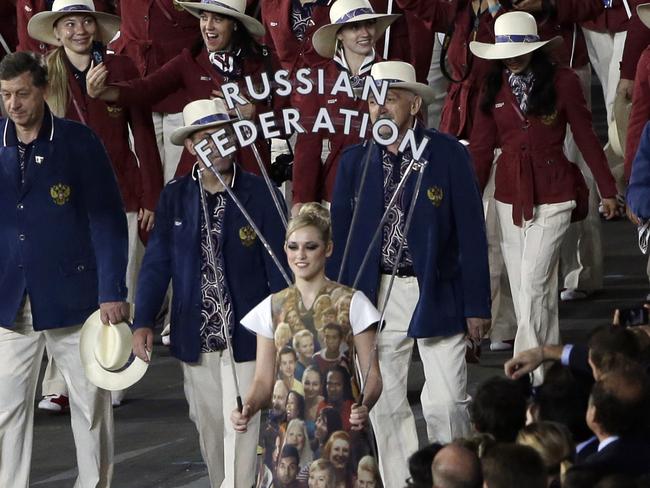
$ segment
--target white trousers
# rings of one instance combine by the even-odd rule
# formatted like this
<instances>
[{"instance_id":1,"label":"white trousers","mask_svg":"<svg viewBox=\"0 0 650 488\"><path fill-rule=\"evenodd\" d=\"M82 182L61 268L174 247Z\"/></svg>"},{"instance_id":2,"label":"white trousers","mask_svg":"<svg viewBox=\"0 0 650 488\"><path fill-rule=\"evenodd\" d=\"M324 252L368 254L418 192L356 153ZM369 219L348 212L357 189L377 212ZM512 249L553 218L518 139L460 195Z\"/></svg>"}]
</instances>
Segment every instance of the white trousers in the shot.
<instances>
[{"instance_id":1,"label":"white trousers","mask_svg":"<svg viewBox=\"0 0 650 488\"><path fill-rule=\"evenodd\" d=\"M493 164L489 180L483 194L483 202L486 225L486 233L488 245L488 252L492 306L491 310L492 322L490 333L490 341L495 342L511 340L516 336L517 322L514 309L514 305L500 243L501 237L496 211L496 201L494 197L494 181L497 164Z\"/></svg>"},{"instance_id":2,"label":"white trousers","mask_svg":"<svg viewBox=\"0 0 650 488\"><path fill-rule=\"evenodd\" d=\"M128 261L126 273L126 283L128 290L128 301L134 304L135 294L135 288L144 253L144 247L138 235L138 227L137 212L126 212L128 228ZM56 363L46 344L46 349L48 358L48 362L42 382L42 395L68 395L68 390L64 378L56 364Z\"/></svg>"},{"instance_id":3,"label":"white trousers","mask_svg":"<svg viewBox=\"0 0 650 488\"><path fill-rule=\"evenodd\" d=\"M585 37L590 61L601 83L606 106L608 122L612 120L612 111L616 93L617 86L620 79L620 63L622 59L627 32L612 33L606 32L598 32L583 28L583 32Z\"/></svg>"},{"instance_id":4,"label":"white trousers","mask_svg":"<svg viewBox=\"0 0 650 488\"><path fill-rule=\"evenodd\" d=\"M251 488L255 483L257 446L260 426L260 412L256 414L250 422L246 433L240 434L235 432L230 421L231 412L236 408L236 392L231 367L231 356L228 349L222 352L202 353L197 363L182 363L185 393L189 406L189 416L197 427L201 452L208 469L211 488ZM253 380L255 369L255 361L235 363L242 397L246 396L247 391Z\"/></svg>"},{"instance_id":5,"label":"white trousers","mask_svg":"<svg viewBox=\"0 0 650 488\"><path fill-rule=\"evenodd\" d=\"M590 291L602 288L603 282L603 259L601 239L601 226L598 208L600 200L598 191L591 172L577 146L570 127L567 127L567 132L564 144L564 150L569 160L578 165L590 190L589 209L587 218L579 222L571 223L561 247L560 260L560 274L563 278L563 288ZM591 71L589 67L575 70L580 79L584 95L589 107L591 104Z\"/></svg>"},{"instance_id":6,"label":"white trousers","mask_svg":"<svg viewBox=\"0 0 650 488\"><path fill-rule=\"evenodd\" d=\"M166 113L152 112L152 118L159 152L163 168L164 183L166 184L173 178L179 163L184 146L177 146L172 143L170 138L173 131L178 128L184 126L182 113L178 113L170 114Z\"/></svg>"},{"instance_id":7,"label":"white trousers","mask_svg":"<svg viewBox=\"0 0 650 488\"><path fill-rule=\"evenodd\" d=\"M554 204L544 204L535 206L532 220L524 222L522 227L515 226L512 220L512 205L496 201L496 207L502 239L501 246L513 296L517 321L517 331L514 347L514 354L545 344L559 344L558 287L558 268L560 248L570 222L571 212L575 206L575 201L571 201ZM538 368L534 374L535 385L543 381L543 368Z\"/></svg>"},{"instance_id":8,"label":"white trousers","mask_svg":"<svg viewBox=\"0 0 650 488\"><path fill-rule=\"evenodd\" d=\"M415 420L407 399L407 379L415 339L407 337L408 327L419 296L418 280L413 277L395 278L385 317L386 325L378 337L378 357L383 383L383 392L370 414L378 447L379 465L384 487L402 487L409 476L407 459L419 448ZM471 398L466 394L467 375L464 334L458 334L453 336L417 339L419 352L424 370L425 382L421 395L422 410L426 421L429 440L447 443L455 438L466 436L469 432L469 415L468 408ZM379 303L382 304L387 292L390 276L383 274L379 292Z\"/></svg>"},{"instance_id":9,"label":"white trousers","mask_svg":"<svg viewBox=\"0 0 650 488\"><path fill-rule=\"evenodd\" d=\"M0 328L0 487L28 488L29 481L33 436L34 402L37 383L45 344L55 360L69 388L71 420L79 473L74 488L97 488L110 486L113 468L113 417L109 392L97 388L86 379L80 359L79 348L80 326L42 331L33 331L30 303L27 299L17 316L15 329Z\"/></svg>"}]
</instances>

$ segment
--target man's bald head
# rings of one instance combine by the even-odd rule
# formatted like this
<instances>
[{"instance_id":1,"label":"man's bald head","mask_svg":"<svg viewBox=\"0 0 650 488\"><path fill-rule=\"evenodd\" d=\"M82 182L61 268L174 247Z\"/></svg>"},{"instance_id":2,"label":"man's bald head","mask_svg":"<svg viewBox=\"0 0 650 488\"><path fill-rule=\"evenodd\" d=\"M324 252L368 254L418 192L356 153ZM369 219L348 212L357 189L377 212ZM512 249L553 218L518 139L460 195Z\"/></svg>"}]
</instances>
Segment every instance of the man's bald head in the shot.
<instances>
[{"instance_id":1,"label":"man's bald head","mask_svg":"<svg viewBox=\"0 0 650 488\"><path fill-rule=\"evenodd\" d=\"M439 451L434 458L432 464L432 475L434 488L481 488L482 484L482 477L480 463L476 454L468 449L460 445L452 443L446 446Z\"/></svg>"}]
</instances>

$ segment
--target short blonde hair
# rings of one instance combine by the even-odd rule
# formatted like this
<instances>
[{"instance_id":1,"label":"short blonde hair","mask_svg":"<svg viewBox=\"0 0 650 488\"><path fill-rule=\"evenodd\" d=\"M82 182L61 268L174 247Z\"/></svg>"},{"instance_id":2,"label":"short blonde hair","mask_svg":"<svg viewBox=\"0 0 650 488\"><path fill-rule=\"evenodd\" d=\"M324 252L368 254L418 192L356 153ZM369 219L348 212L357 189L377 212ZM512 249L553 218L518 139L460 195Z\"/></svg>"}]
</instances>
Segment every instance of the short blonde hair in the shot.
<instances>
[{"instance_id":1,"label":"short blonde hair","mask_svg":"<svg viewBox=\"0 0 650 488\"><path fill-rule=\"evenodd\" d=\"M573 456L575 448L571 434L565 426L557 422L545 421L530 424L524 427L519 433L516 440L517 444L529 446L539 453L547 470L550 475L558 475L564 473L569 466L569 463Z\"/></svg>"}]
</instances>

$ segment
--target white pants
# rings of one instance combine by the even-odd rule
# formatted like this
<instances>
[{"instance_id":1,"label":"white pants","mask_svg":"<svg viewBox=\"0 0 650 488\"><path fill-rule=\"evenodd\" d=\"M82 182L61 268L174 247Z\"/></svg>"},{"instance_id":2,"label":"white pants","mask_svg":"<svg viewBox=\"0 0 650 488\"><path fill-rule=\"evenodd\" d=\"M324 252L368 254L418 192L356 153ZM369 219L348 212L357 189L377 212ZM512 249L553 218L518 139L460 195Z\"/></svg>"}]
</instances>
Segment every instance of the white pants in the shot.
<instances>
[{"instance_id":1,"label":"white pants","mask_svg":"<svg viewBox=\"0 0 650 488\"><path fill-rule=\"evenodd\" d=\"M231 412L237 407L236 394L231 367L231 357L228 349L222 352L202 353L197 363L182 363L185 393L189 406L190 419L194 422L198 430L201 453L206 463L212 488L251 488L255 483L257 446L260 426L260 412L256 414L250 422L246 433L240 434L235 432L230 421ZM253 379L255 370L255 361L235 363L242 397L244 398Z\"/></svg>"},{"instance_id":2,"label":"white pants","mask_svg":"<svg viewBox=\"0 0 650 488\"><path fill-rule=\"evenodd\" d=\"M496 207L502 239L501 246L513 296L518 327L514 347L514 354L532 348L545 344L559 344L558 289L558 268L560 247L569 225L572 211L575 206L575 201L571 201L554 204L544 204L535 206L532 220L524 222L522 227L515 226L512 219L512 205L496 201ZM534 372L534 380L536 385L543 381L543 372L541 367Z\"/></svg>"},{"instance_id":3,"label":"white pants","mask_svg":"<svg viewBox=\"0 0 650 488\"><path fill-rule=\"evenodd\" d=\"M183 118L182 113L178 113L170 114L166 113L152 112L152 118L159 152L163 168L164 183L166 184L173 178L180 160L182 152L184 147L173 145L170 138L172 132L176 129L183 126Z\"/></svg>"},{"instance_id":4,"label":"white pants","mask_svg":"<svg viewBox=\"0 0 650 488\"><path fill-rule=\"evenodd\" d=\"M577 146L570 127L568 127L564 145L564 150L569 160L578 165L585 179L590 191L589 210L587 218L579 222L571 223L561 247L560 262L560 274L563 278L563 288L590 291L602 288L603 280L603 257L602 253L600 216L598 211L599 201L599 194L591 172ZM584 96L589 107L591 106L591 71L589 67L574 70L580 78Z\"/></svg>"},{"instance_id":5,"label":"white pants","mask_svg":"<svg viewBox=\"0 0 650 488\"><path fill-rule=\"evenodd\" d=\"M419 289L416 277L395 278L385 317L386 325L378 337L378 356L383 383L383 392L370 414L378 447L379 465L384 487L402 487L409 476L407 459L419 448L415 420L407 399L407 380L414 342L412 338L407 337L408 327L419 296ZM448 337L436 337L417 340L425 376L425 382L421 395L422 410L426 421L429 440L445 443L469 433L469 415L468 408L471 398L466 394L467 372L465 358L464 333ZM379 304L383 303L391 276L383 275L379 292Z\"/></svg>"},{"instance_id":6,"label":"white pants","mask_svg":"<svg viewBox=\"0 0 650 488\"><path fill-rule=\"evenodd\" d=\"M127 212L128 236L128 261L126 273L126 283L128 290L128 302L134 303L137 280L144 253L144 247L138 235L138 227L137 212ZM42 383L42 395L68 395L67 387L64 379L53 357L48 350L48 363L44 375Z\"/></svg>"},{"instance_id":7,"label":"white pants","mask_svg":"<svg viewBox=\"0 0 650 488\"><path fill-rule=\"evenodd\" d=\"M75 443L79 474L74 488L97 488L110 486L113 468L113 418L109 392L97 388L86 379L80 359L79 348L80 326L42 331L33 331L30 303L27 299L17 316L15 329L0 329L0 487L27 488L29 481L33 436L34 404L36 387L45 344L56 361L69 387L71 422Z\"/></svg>"},{"instance_id":8,"label":"white pants","mask_svg":"<svg viewBox=\"0 0 650 488\"><path fill-rule=\"evenodd\" d=\"M622 59L626 36L626 32L611 33L607 32L598 32L583 28L583 32L585 37L590 61L601 83L606 106L608 123L612 120L612 111L616 93L617 86L620 79L620 63Z\"/></svg>"},{"instance_id":9,"label":"white pants","mask_svg":"<svg viewBox=\"0 0 650 488\"><path fill-rule=\"evenodd\" d=\"M497 165L493 164L489 180L483 194L483 202L486 225L486 233L488 244L488 252L492 306L491 310L492 324L490 331L490 341L495 342L511 340L516 336L517 322L514 309L514 305L500 243L501 237L496 211L496 201L494 197L494 181Z\"/></svg>"}]
</instances>

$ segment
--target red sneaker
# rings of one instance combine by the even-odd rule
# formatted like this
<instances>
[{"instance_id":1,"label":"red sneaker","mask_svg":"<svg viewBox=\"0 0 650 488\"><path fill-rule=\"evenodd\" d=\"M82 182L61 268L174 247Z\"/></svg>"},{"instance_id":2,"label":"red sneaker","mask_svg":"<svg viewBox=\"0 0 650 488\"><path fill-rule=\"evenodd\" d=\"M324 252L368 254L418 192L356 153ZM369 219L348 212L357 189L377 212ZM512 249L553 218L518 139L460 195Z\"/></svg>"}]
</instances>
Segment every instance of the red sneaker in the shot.
<instances>
[{"instance_id":1,"label":"red sneaker","mask_svg":"<svg viewBox=\"0 0 650 488\"><path fill-rule=\"evenodd\" d=\"M48 411L61 413L65 412L69 410L69 400L68 396L64 395L45 395L42 399L38 404L39 409Z\"/></svg>"}]
</instances>

